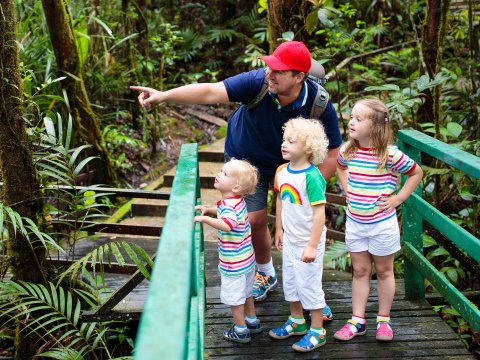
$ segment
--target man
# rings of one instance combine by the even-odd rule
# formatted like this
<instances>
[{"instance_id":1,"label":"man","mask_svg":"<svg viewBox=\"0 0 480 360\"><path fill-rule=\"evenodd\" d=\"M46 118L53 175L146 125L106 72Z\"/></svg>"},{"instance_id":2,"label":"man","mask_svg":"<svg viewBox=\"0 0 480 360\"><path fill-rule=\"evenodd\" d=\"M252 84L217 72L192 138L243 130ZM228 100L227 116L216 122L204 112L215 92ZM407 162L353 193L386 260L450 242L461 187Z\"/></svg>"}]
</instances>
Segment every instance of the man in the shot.
<instances>
[{"instance_id":1,"label":"man","mask_svg":"<svg viewBox=\"0 0 480 360\"><path fill-rule=\"evenodd\" d=\"M232 157L249 160L260 171L260 178L255 193L246 197L247 208L252 228L252 239L258 270L255 279L253 294L256 301L265 300L268 292L278 286L277 280L271 257L272 240L267 225L267 195L278 166L285 162L281 154L281 144L283 136L282 126L289 120L298 116L308 117L317 92L317 84L306 77L311 65L311 54L303 43L295 41L288 41L278 46L272 55L260 58L266 63L267 68L254 70L228 78L221 82L192 84L183 86L162 92L148 87L132 86L133 90L140 91L139 100L140 104L148 109L153 105L164 102L182 104L203 104L226 103L230 101L239 102L245 104L235 110L229 121L225 146L225 156L227 160ZM329 141L329 149L327 158L319 168L327 181L335 173L337 154L342 141L338 125L338 117L332 104L329 100L326 108L319 120L324 125ZM246 104L252 101L259 93L265 80L268 82L268 93L254 108L247 108Z\"/></svg>"}]
</instances>

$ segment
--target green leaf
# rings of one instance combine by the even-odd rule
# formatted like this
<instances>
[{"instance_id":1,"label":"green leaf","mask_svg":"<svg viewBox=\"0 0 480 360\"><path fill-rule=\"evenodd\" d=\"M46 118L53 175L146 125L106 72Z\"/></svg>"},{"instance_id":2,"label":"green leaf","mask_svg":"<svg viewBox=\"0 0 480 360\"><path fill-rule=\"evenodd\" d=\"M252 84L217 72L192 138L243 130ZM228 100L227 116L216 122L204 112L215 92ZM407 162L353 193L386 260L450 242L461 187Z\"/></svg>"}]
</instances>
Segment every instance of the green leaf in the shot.
<instances>
[{"instance_id":1,"label":"green leaf","mask_svg":"<svg viewBox=\"0 0 480 360\"><path fill-rule=\"evenodd\" d=\"M113 33L111 29L107 26L107 24L100 19L95 16L91 15L90 18L92 20L93 20L99 24L106 32L110 38L114 39Z\"/></svg>"},{"instance_id":2,"label":"green leaf","mask_svg":"<svg viewBox=\"0 0 480 360\"><path fill-rule=\"evenodd\" d=\"M437 242L430 236L426 234L422 234L423 242L423 247L425 248L437 245Z\"/></svg>"},{"instance_id":3,"label":"green leaf","mask_svg":"<svg viewBox=\"0 0 480 360\"><path fill-rule=\"evenodd\" d=\"M56 136L55 127L52 119L48 117L44 117L43 121L44 123L45 129L48 135L46 139L47 139L48 142L52 144L56 144Z\"/></svg>"},{"instance_id":4,"label":"green leaf","mask_svg":"<svg viewBox=\"0 0 480 360\"><path fill-rule=\"evenodd\" d=\"M73 172L72 177L75 178L78 176L83 169L86 164L94 159L99 158L95 156L91 156L83 160L78 164Z\"/></svg>"},{"instance_id":5,"label":"green leaf","mask_svg":"<svg viewBox=\"0 0 480 360\"><path fill-rule=\"evenodd\" d=\"M74 163L75 163L77 158L82 151L87 148L91 147L91 145L83 145L74 149L74 151L68 162L69 167L73 167Z\"/></svg>"},{"instance_id":6,"label":"green leaf","mask_svg":"<svg viewBox=\"0 0 480 360\"><path fill-rule=\"evenodd\" d=\"M311 35L314 32L318 25L319 21L317 14L317 12L316 10L309 13L306 18L305 25L305 26L307 33Z\"/></svg>"},{"instance_id":7,"label":"green leaf","mask_svg":"<svg viewBox=\"0 0 480 360\"><path fill-rule=\"evenodd\" d=\"M375 86L370 86L365 88L364 90L367 91L400 91L400 89L398 85L394 84L383 84L385 85Z\"/></svg>"},{"instance_id":8,"label":"green leaf","mask_svg":"<svg viewBox=\"0 0 480 360\"><path fill-rule=\"evenodd\" d=\"M430 79L429 77L426 73L419 78L417 80L417 89L420 91L422 91L428 88L428 83L429 85Z\"/></svg>"},{"instance_id":9,"label":"green leaf","mask_svg":"<svg viewBox=\"0 0 480 360\"><path fill-rule=\"evenodd\" d=\"M91 205L95 203L95 199L94 194L95 196L95 191L89 190L84 193L85 202L84 200L85 205ZM92 196L89 198L87 197Z\"/></svg>"},{"instance_id":10,"label":"green leaf","mask_svg":"<svg viewBox=\"0 0 480 360\"><path fill-rule=\"evenodd\" d=\"M446 126L447 130L455 137L459 137L461 133L463 128L460 124L453 122L449 122Z\"/></svg>"},{"instance_id":11,"label":"green leaf","mask_svg":"<svg viewBox=\"0 0 480 360\"><path fill-rule=\"evenodd\" d=\"M442 256L448 256L450 255L446 249L442 247L440 247L428 253L426 257L430 260L431 259L435 257Z\"/></svg>"},{"instance_id":12,"label":"green leaf","mask_svg":"<svg viewBox=\"0 0 480 360\"><path fill-rule=\"evenodd\" d=\"M292 31L288 31L283 33L282 34L282 39L289 41L294 40L294 33Z\"/></svg>"}]
</instances>

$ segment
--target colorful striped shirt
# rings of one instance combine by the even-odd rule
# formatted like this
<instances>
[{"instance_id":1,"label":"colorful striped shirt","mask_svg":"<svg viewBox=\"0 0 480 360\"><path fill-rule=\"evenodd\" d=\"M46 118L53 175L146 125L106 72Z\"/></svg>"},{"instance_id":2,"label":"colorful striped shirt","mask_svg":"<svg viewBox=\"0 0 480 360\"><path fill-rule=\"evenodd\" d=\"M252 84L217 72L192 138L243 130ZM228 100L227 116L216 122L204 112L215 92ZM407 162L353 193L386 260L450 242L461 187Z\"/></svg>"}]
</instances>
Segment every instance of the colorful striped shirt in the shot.
<instances>
[{"instance_id":1,"label":"colorful striped shirt","mask_svg":"<svg viewBox=\"0 0 480 360\"><path fill-rule=\"evenodd\" d=\"M350 219L360 223L370 224L386 220L396 215L395 208L383 213L378 209L377 203L380 198L389 196L395 192L397 186L398 174L410 174L416 168L416 162L406 155L395 146L388 146L388 160L385 168L378 169L377 166L379 162L378 156L374 155L373 149L360 147L350 161L344 158L346 143L340 149L337 161L340 167L344 169L348 169L347 208L347 215Z\"/></svg>"},{"instance_id":2,"label":"colorful striped shirt","mask_svg":"<svg viewBox=\"0 0 480 360\"><path fill-rule=\"evenodd\" d=\"M325 192L326 182L319 170L312 164L308 168L301 170L292 170L289 164L283 164L277 170L274 182L274 191L278 193L282 201L282 226L285 233L290 236L291 242L301 245L305 245L310 240L313 223L313 206L326 203Z\"/></svg>"},{"instance_id":3,"label":"colorful striped shirt","mask_svg":"<svg viewBox=\"0 0 480 360\"><path fill-rule=\"evenodd\" d=\"M217 217L222 220L230 227L230 231L225 231L217 230L218 236L219 270L223 275L230 276L238 276L247 273L255 267L255 258L251 241L251 229L245 201L242 196L233 196L220 200L217 204Z\"/></svg>"}]
</instances>

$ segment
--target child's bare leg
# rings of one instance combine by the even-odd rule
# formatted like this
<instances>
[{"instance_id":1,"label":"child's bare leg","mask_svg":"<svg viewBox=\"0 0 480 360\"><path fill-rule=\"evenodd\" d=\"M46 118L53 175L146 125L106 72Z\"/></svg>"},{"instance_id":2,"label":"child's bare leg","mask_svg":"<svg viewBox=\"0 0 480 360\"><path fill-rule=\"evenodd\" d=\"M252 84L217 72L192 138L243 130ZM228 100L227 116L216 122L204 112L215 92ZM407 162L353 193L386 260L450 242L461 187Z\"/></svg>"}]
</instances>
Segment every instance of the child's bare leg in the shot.
<instances>
[{"instance_id":1,"label":"child's bare leg","mask_svg":"<svg viewBox=\"0 0 480 360\"><path fill-rule=\"evenodd\" d=\"M240 326L246 326L245 319L245 306L243 303L242 305L232 306L231 307L234 323L235 325Z\"/></svg>"},{"instance_id":2,"label":"child's bare leg","mask_svg":"<svg viewBox=\"0 0 480 360\"><path fill-rule=\"evenodd\" d=\"M375 268L377 275L378 290L379 308L378 314L389 316L395 292L394 262L394 254L391 255L383 256L373 256Z\"/></svg>"},{"instance_id":3,"label":"child's bare leg","mask_svg":"<svg viewBox=\"0 0 480 360\"><path fill-rule=\"evenodd\" d=\"M301 304L300 301L296 301L294 302L290 302L290 311L292 316L296 318L303 318L303 309Z\"/></svg>"},{"instance_id":4,"label":"child's bare leg","mask_svg":"<svg viewBox=\"0 0 480 360\"><path fill-rule=\"evenodd\" d=\"M353 270L352 291L352 314L359 317L365 317L365 310L370 290L371 266L371 255L366 251L361 252L351 252L350 254L352 261Z\"/></svg>"},{"instance_id":5,"label":"child's bare leg","mask_svg":"<svg viewBox=\"0 0 480 360\"><path fill-rule=\"evenodd\" d=\"M323 309L316 309L310 311L311 319L311 327L316 328L322 328L323 326Z\"/></svg>"},{"instance_id":6,"label":"child's bare leg","mask_svg":"<svg viewBox=\"0 0 480 360\"><path fill-rule=\"evenodd\" d=\"M254 317L256 316L255 312L254 301L253 297L250 297L246 299L245 304L245 315L250 317Z\"/></svg>"}]
</instances>

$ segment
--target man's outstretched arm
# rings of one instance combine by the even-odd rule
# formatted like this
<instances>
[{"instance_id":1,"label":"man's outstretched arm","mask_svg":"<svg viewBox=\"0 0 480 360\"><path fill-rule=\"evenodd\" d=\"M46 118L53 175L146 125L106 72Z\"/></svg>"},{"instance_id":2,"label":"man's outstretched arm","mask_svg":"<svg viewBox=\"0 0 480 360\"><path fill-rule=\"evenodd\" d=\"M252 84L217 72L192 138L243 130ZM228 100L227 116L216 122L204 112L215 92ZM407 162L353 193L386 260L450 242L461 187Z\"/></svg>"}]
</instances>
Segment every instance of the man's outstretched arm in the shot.
<instances>
[{"instance_id":1,"label":"man's outstretched arm","mask_svg":"<svg viewBox=\"0 0 480 360\"><path fill-rule=\"evenodd\" d=\"M226 103L229 101L227 92L223 82L218 82L216 83L205 83L191 84L179 87L166 91L159 91L152 88L140 86L130 86L130 89L141 92L138 99L141 106L150 109L152 105L155 105L163 102L181 104L207 104Z\"/></svg>"}]
</instances>

